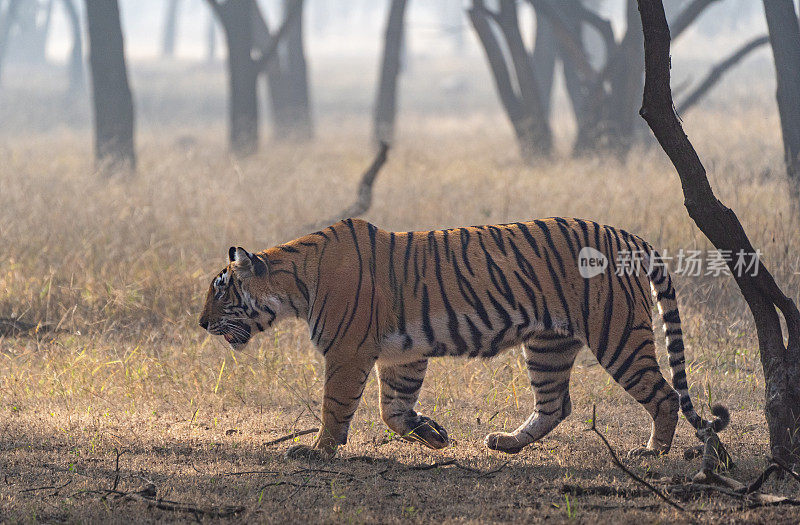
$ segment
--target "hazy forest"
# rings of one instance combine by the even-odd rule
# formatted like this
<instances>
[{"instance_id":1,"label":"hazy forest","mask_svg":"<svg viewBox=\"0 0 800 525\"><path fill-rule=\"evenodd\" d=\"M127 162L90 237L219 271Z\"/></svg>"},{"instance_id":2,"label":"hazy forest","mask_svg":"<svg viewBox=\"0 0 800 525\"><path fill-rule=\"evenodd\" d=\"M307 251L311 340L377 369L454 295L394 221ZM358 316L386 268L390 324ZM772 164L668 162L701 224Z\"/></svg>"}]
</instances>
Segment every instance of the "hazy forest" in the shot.
<instances>
[{"instance_id":1,"label":"hazy forest","mask_svg":"<svg viewBox=\"0 0 800 525\"><path fill-rule=\"evenodd\" d=\"M800 29L795 0L663 0L596 0L0 0L0 521L9 523L170 521L436 523L554 522L797 523L800 518L800 275ZM585 347L578 355L569 382L573 413L544 438L513 455L486 448L486 433L513 430L530 415L535 403L521 346L491 359L431 358L417 407L448 430L450 444L436 451L406 440L382 421L377 373L370 373L345 445L328 461L285 456L290 447L314 442L322 414L325 359L312 343L306 320L288 320L269 328L240 351L197 325L210 283L229 262L229 246L259 252L356 215L390 232L424 231L562 217L588 219L641 235L667 258L683 322L686 375L695 409L707 419L718 402L731 411L728 429L695 431L681 414L670 453L652 456L627 455L648 440L652 419ZM656 355L667 381L670 366L661 317L654 312ZM737 274L737 252L757 253L758 273Z\"/></svg>"}]
</instances>

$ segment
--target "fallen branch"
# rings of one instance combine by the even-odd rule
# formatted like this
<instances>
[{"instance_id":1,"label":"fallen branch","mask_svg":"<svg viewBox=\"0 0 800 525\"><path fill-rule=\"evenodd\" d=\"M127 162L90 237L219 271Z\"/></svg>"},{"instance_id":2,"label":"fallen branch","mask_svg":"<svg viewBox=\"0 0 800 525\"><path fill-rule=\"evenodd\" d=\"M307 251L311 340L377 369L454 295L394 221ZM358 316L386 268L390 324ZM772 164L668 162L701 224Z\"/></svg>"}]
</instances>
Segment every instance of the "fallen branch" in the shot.
<instances>
[{"instance_id":1,"label":"fallen branch","mask_svg":"<svg viewBox=\"0 0 800 525\"><path fill-rule=\"evenodd\" d=\"M115 476L112 488L112 490L116 490L120 479L120 467L119 462L120 458L127 450L118 451L115 449L116 454L115 465Z\"/></svg>"},{"instance_id":2,"label":"fallen branch","mask_svg":"<svg viewBox=\"0 0 800 525\"><path fill-rule=\"evenodd\" d=\"M385 142L381 142L379 150L371 165L363 175L357 191L357 197L354 203L340 212L329 220L321 221L313 225L308 226L307 229L312 230L324 227L344 219L361 215L369 209L372 203L372 187L378 173L387 160L387 154L390 146Z\"/></svg>"},{"instance_id":3,"label":"fallen branch","mask_svg":"<svg viewBox=\"0 0 800 525\"><path fill-rule=\"evenodd\" d=\"M777 465L791 476L797 481L800 482L800 474L797 473L779 459L772 456L771 461Z\"/></svg>"},{"instance_id":4,"label":"fallen branch","mask_svg":"<svg viewBox=\"0 0 800 525\"><path fill-rule=\"evenodd\" d=\"M140 491L128 493L119 496L119 498L141 502L161 510L192 513L198 515L221 518L232 516L245 510L244 506L229 506L218 508L201 508L191 504L156 498L156 489L155 485L150 484Z\"/></svg>"},{"instance_id":5,"label":"fallen branch","mask_svg":"<svg viewBox=\"0 0 800 525\"><path fill-rule=\"evenodd\" d=\"M462 465L455 460L447 460L440 462L436 462L432 464L424 465L418 465L406 467L404 471L425 471L451 466L471 473L476 474L480 477L497 473L506 467L510 463L507 461L496 468L488 471L486 471Z\"/></svg>"},{"instance_id":6,"label":"fallen branch","mask_svg":"<svg viewBox=\"0 0 800 525\"><path fill-rule=\"evenodd\" d=\"M69 485L73 482L72 478L65 483L61 485L57 486L49 486L37 487L19 490L21 491L18 492L23 493L34 492L54 489L56 492L61 489Z\"/></svg>"},{"instance_id":7,"label":"fallen branch","mask_svg":"<svg viewBox=\"0 0 800 525\"><path fill-rule=\"evenodd\" d=\"M610 453L613 461L618 467L630 477L645 487L671 506L682 512L687 512L683 507L671 499L658 489L631 471L621 463L613 449L603 434L596 428L596 405L593 405L593 409L592 424L591 428L586 430L595 432L603 442Z\"/></svg>"},{"instance_id":8,"label":"fallen branch","mask_svg":"<svg viewBox=\"0 0 800 525\"><path fill-rule=\"evenodd\" d=\"M640 497L651 494L649 491L637 490L633 490L605 485L601 485L585 487L569 484L564 484L561 488L561 493L573 496L591 495L608 496L613 496L627 498Z\"/></svg>"},{"instance_id":9,"label":"fallen branch","mask_svg":"<svg viewBox=\"0 0 800 525\"><path fill-rule=\"evenodd\" d=\"M313 433L318 432L320 428L312 428L307 430L297 431L293 432L289 434L275 439L264 444L265 447L271 446L282 442L294 439L294 438Z\"/></svg>"},{"instance_id":10,"label":"fallen branch","mask_svg":"<svg viewBox=\"0 0 800 525\"><path fill-rule=\"evenodd\" d=\"M766 469L750 484L745 488L745 493L751 493L755 492L760 489L763 484L767 481L771 474L781 469L778 465L773 463Z\"/></svg>"},{"instance_id":11,"label":"fallen branch","mask_svg":"<svg viewBox=\"0 0 800 525\"><path fill-rule=\"evenodd\" d=\"M448 461L436 462L432 464L422 465L417 465L406 467L406 471L426 471L444 467L449 466L453 466L457 464L455 460L446 460Z\"/></svg>"},{"instance_id":12,"label":"fallen branch","mask_svg":"<svg viewBox=\"0 0 800 525\"><path fill-rule=\"evenodd\" d=\"M246 475L278 475L282 473L276 471L260 470L254 470L252 471L241 471L225 473L222 474L222 477L230 477Z\"/></svg>"},{"instance_id":13,"label":"fallen branch","mask_svg":"<svg viewBox=\"0 0 800 525\"><path fill-rule=\"evenodd\" d=\"M190 503L185 503L157 498L156 494L157 490L155 485L151 483L141 489L136 491L128 492L111 489L89 490L84 490L73 494L73 497L81 494L95 494L102 495L101 499L105 500L110 496L114 496L114 501L136 501L161 510L170 511L191 513L197 516L201 515L210 517L221 518L229 517L244 511L246 507L240 506L225 506L217 508L203 508Z\"/></svg>"},{"instance_id":14,"label":"fallen branch","mask_svg":"<svg viewBox=\"0 0 800 525\"><path fill-rule=\"evenodd\" d=\"M28 322L12 317L0 317L0 337L11 337L23 335L36 335L44 333L50 333L65 332L47 323L34 323Z\"/></svg>"}]
</instances>

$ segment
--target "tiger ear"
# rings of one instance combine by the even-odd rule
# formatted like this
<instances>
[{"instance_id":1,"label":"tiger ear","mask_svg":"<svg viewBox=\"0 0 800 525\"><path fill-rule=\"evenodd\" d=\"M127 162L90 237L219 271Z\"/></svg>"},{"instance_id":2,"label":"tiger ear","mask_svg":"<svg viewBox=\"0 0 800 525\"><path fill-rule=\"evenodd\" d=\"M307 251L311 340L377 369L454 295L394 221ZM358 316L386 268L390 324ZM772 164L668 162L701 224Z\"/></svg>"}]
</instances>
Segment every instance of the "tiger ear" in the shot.
<instances>
[{"instance_id":1,"label":"tiger ear","mask_svg":"<svg viewBox=\"0 0 800 525\"><path fill-rule=\"evenodd\" d=\"M229 251L229 257L234 267L234 271L242 278L246 278L254 276L261 277L265 275L267 271L267 266L264 260L259 256L251 253L241 247L232 248Z\"/></svg>"}]
</instances>

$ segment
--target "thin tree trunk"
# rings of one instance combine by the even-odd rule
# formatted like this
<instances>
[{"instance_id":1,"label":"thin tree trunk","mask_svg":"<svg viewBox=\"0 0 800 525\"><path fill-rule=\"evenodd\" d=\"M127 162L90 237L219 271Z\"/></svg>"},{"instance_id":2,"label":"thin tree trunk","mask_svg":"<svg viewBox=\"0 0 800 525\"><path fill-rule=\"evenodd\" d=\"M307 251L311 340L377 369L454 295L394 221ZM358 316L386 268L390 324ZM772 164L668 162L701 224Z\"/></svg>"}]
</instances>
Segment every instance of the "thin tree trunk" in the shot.
<instances>
[{"instance_id":1,"label":"thin tree trunk","mask_svg":"<svg viewBox=\"0 0 800 525\"><path fill-rule=\"evenodd\" d=\"M170 58L174 57L175 51L177 27L180 4L180 0L168 0L166 6L163 31L162 40L162 57L166 58Z\"/></svg>"},{"instance_id":2,"label":"thin tree trunk","mask_svg":"<svg viewBox=\"0 0 800 525\"><path fill-rule=\"evenodd\" d=\"M533 75L538 87L543 112L549 118L551 108L552 90L557 52L556 43L551 21L545 16L535 13L536 25L536 30L531 61L532 65Z\"/></svg>"},{"instance_id":3,"label":"thin tree trunk","mask_svg":"<svg viewBox=\"0 0 800 525\"><path fill-rule=\"evenodd\" d=\"M9 41L12 27L13 27L21 0L9 0L4 11L0 20L0 82L2 79L2 69L9 45Z\"/></svg>"},{"instance_id":4,"label":"thin tree trunk","mask_svg":"<svg viewBox=\"0 0 800 525\"><path fill-rule=\"evenodd\" d=\"M489 22L481 2L473 2L473 7L468 10L468 15L485 52L500 100L513 127L522 151L522 140L526 133L524 129L525 117L521 101L515 92L512 84L510 71L504 57L502 49Z\"/></svg>"},{"instance_id":5,"label":"thin tree trunk","mask_svg":"<svg viewBox=\"0 0 800 525\"><path fill-rule=\"evenodd\" d=\"M536 143L536 137L535 126L543 124L549 133L549 124L545 121L537 121L530 116L530 110L521 89L517 93L513 84L509 66L506 61L501 45L491 25L490 20L495 21L500 28L505 41L508 45L509 32L502 29L503 22L497 13L491 12L486 8L482 0L473 0L472 6L468 11L469 18L481 43L492 71L499 97L514 129L521 156L526 163L532 163L536 155L537 150L544 146ZM518 80L522 77L528 80L527 86L529 90L532 83L530 59L526 56L524 60L526 70L520 75L516 68L522 61L518 59L513 61L515 76ZM537 89L534 84L533 90Z\"/></svg>"},{"instance_id":6,"label":"thin tree trunk","mask_svg":"<svg viewBox=\"0 0 800 525\"><path fill-rule=\"evenodd\" d=\"M404 16L407 3L406 0L391 0L388 18L385 31L384 46L377 97L375 105L375 110L373 136L376 143L384 142L389 143L393 141L395 128L397 80L401 69L400 57L404 36Z\"/></svg>"},{"instance_id":7,"label":"thin tree trunk","mask_svg":"<svg viewBox=\"0 0 800 525\"><path fill-rule=\"evenodd\" d=\"M572 106L576 121L579 128L583 119L586 94L586 82L567 53L559 49L559 56L562 66L566 89ZM583 26L584 16L588 11L582 4L580 0L568 0L561 6L568 30L574 35L575 40L583 46ZM595 23L601 23L600 18L596 17ZM610 40L613 44L613 32Z\"/></svg>"},{"instance_id":8,"label":"thin tree trunk","mask_svg":"<svg viewBox=\"0 0 800 525\"><path fill-rule=\"evenodd\" d=\"M12 47L12 51L14 60L24 64L32 64L37 65L46 63L46 42L49 31L52 11L52 0L48 0L43 6L37 1L28 0L21 3L16 15L16 21L17 29ZM43 9L44 15L40 16Z\"/></svg>"},{"instance_id":9,"label":"thin tree trunk","mask_svg":"<svg viewBox=\"0 0 800 525\"><path fill-rule=\"evenodd\" d=\"M305 55L303 33L303 15L296 17L289 26L285 41L286 59L286 80L288 85L287 100L289 104L291 121L288 133L291 138L297 140L307 140L313 137L313 129L311 115L307 65ZM284 0L284 13L288 14L294 2L299 0Z\"/></svg>"},{"instance_id":10,"label":"thin tree trunk","mask_svg":"<svg viewBox=\"0 0 800 525\"><path fill-rule=\"evenodd\" d=\"M800 462L800 313L792 300L783 293L766 267L760 262L757 273L737 270L735 263L737 253L752 254L756 253L735 213L720 202L714 194L701 161L683 130L674 110L670 87L670 34L661 0L638 0L644 34L646 78L642 106L640 112L678 172L685 197L684 203L690 216L705 235L718 250L726 250L734 256L727 263L751 311L755 322L765 380L765 412L770 434L771 455L789 464ZM786 321L788 339L785 345L778 310Z\"/></svg>"},{"instance_id":11,"label":"thin tree trunk","mask_svg":"<svg viewBox=\"0 0 800 525\"><path fill-rule=\"evenodd\" d=\"M216 24L215 15L211 13L208 20L206 31L206 61L210 64L215 62L216 56L216 41L217 37L216 32Z\"/></svg>"},{"instance_id":12,"label":"thin tree trunk","mask_svg":"<svg viewBox=\"0 0 800 525\"><path fill-rule=\"evenodd\" d=\"M259 9L254 17L254 45L262 54L267 53L272 49L272 58L266 65L264 69L267 78L266 87L267 99L270 103L273 137L278 140L287 138L285 130L289 129L291 121L291 114L288 99L289 87L284 73L283 61L278 50L280 46L275 40L281 35L271 35L264 13ZM285 19L282 24L287 24Z\"/></svg>"},{"instance_id":13,"label":"thin tree trunk","mask_svg":"<svg viewBox=\"0 0 800 525\"><path fill-rule=\"evenodd\" d=\"M229 1L221 4L213 0L208 0L218 16L223 26L227 45L229 82L229 142L232 151L238 155L247 156L257 151L259 140L259 120L257 90L258 69L252 58L253 44L253 20L257 7L253 0L245 0Z\"/></svg>"},{"instance_id":14,"label":"thin tree trunk","mask_svg":"<svg viewBox=\"0 0 800 525\"><path fill-rule=\"evenodd\" d=\"M135 170L136 162L134 142L134 116L131 92L129 87L119 9L117 0L86 0L86 6L89 40L95 127L95 154L99 167L106 173L123 169Z\"/></svg>"},{"instance_id":15,"label":"thin tree trunk","mask_svg":"<svg viewBox=\"0 0 800 525\"><path fill-rule=\"evenodd\" d=\"M530 54L526 50L520 30L515 0L500 0L499 12L489 11L482 0L473 0L472 5L468 12L471 21L486 54L501 101L514 128L522 157L525 162L530 163L537 157L549 155L552 151L552 135L533 70ZM506 58L490 22L495 22L501 34L513 66L518 92L515 92Z\"/></svg>"},{"instance_id":16,"label":"thin tree trunk","mask_svg":"<svg viewBox=\"0 0 800 525\"><path fill-rule=\"evenodd\" d=\"M72 0L63 0L63 4L70 24L72 35L72 44L68 66L68 79L69 77L68 92L71 96L83 92L84 86L84 73L83 50L81 23L77 8Z\"/></svg>"},{"instance_id":17,"label":"thin tree trunk","mask_svg":"<svg viewBox=\"0 0 800 525\"><path fill-rule=\"evenodd\" d=\"M610 118L611 144L612 148L626 151L633 142L636 124L640 122L637 118L638 98L643 88L644 79L642 73L644 64L642 26L637 7L636 0L627 0L626 17L627 23L626 33L620 45L620 51L623 57L617 63L618 68L610 74L611 91L614 95L611 99Z\"/></svg>"},{"instance_id":18,"label":"thin tree trunk","mask_svg":"<svg viewBox=\"0 0 800 525\"><path fill-rule=\"evenodd\" d=\"M549 155L552 151L552 135L537 84L535 79L530 57L526 49L520 32L517 11L517 6L515 0L500 0L500 11L498 21L505 38L506 44L513 63L526 117L529 121L528 130L529 136L526 141L531 156Z\"/></svg>"},{"instance_id":19,"label":"thin tree trunk","mask_svg":"<svg viewBox=\"0 0 800 525\"><path fill-rule=\"evenodd\" d=\"M793 0L763 0L776 71L777 85L777 100L783 137L785 161L795 204L797 207L800 196L800 28Z\"/></svg>"}]
</instances>

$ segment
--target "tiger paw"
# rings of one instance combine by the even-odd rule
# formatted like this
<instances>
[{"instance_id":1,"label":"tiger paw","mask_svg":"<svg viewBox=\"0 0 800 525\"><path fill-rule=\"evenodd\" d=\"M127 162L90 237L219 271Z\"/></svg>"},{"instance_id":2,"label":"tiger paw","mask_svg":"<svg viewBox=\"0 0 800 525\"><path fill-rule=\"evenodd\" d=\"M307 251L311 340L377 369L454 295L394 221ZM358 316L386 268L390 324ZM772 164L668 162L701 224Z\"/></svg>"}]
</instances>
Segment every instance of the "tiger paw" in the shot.
<instances>
[{"instance_id":1,"label":"tiger paw","mask_svg":"<svg viewBox=\"0 0 800 525\"><path fill-rule=\"evenodd\" d=\"M304 459L312 461L326 461L331 459L336 451L330 452L323 449L314 448L306 445L296 445L291 447L286 451L285 456L288 459Z\"/></svg>"},{"instance_id":2,"label":"tiger paw","mask_svg":"<svg viewBox=\"0 0 800 525\"><path fill-rule=\"evenodd\" d=\"M492 450L497 450L509 454L515 454L521 451L525 444L520 442L519 438L513 434L502 432L494 432L487 435L484 442L487 447Z\"/></svg>"},{"instance_id":3,"label":"tiger paw","mask_svg":"<svg viewBox=\"0 0 800 525\"><path fill-rule=\"evenodd\" d=\"M433 420L424 416L417 416L414 420L407 423L411 430L407 432L404 438L411 441L417 441L426 446L433 449L440 449L446 447L449 443L449 439L446 430Z\"/></svg>"},{"instance_id":4,"label":"tiger paw","mask_svg":"<svg viewBox=\"0 0 800 525\"><path fill-rule=\"evenodd\" d=\"M656 457L661 455L665 453L664 451L652 448L644 447L636 447L628 452L628 458L647 457Z\"/></svg>"}]
</instances>

